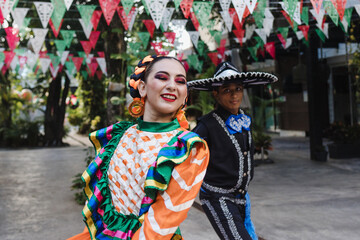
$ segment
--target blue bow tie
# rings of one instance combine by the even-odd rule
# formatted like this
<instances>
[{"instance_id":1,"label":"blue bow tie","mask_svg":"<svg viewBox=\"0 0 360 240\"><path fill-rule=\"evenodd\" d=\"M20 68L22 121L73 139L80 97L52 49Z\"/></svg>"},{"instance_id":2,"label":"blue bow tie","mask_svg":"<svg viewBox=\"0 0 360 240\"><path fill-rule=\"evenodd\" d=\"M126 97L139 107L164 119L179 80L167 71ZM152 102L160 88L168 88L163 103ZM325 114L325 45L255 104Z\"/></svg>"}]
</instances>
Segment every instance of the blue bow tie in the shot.
<instances>
[{"instance_id":1,"label":"blue bow tie","mask_svg":"<svg viewBox=\"0 0 360 240\"><path fill-rule=\"evenodd\" d=\"M242 129L244 129L248 131L250 130L251 118L248 116L244 114L240 114L238 115L230 115L228 119L227 119L225 123L230 134L234 134L238 132L241 133L242 131Z\"/></svg>"}]
</instances>

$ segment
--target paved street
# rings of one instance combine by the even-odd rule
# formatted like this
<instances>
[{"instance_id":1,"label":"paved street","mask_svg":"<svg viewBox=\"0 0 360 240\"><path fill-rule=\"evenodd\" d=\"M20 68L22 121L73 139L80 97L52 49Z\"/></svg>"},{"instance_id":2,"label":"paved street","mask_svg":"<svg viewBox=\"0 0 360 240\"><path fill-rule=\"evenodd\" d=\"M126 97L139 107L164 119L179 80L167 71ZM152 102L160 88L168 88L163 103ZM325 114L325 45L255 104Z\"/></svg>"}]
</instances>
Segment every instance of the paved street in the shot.
<instances>
[{"instance_id":1,"label":"paved street","mask_svg":"<svg viewBox=\"0 0 360 240\"><path fill-rule=\"evenodd\" d=\"M325 163L314 162L309 160L308 139L299 137L295 138L274 137L274 151L270 152L270 158L274 160L274 164L262 164L255 168L255 176L250 186L250 193L252 200L252 217L258 234L267 240L336 240L340 239L353 240L359 239L360 213L360 159L340 160L331 159ZM81 212L82 207L75 202L70 188L73 176L85 169L85 148L86 138L75 138L69 137L65 140L72 146L61 148L25 149L0 150L0 240L13 240L65 239L81 231L83 227ZM190 212L188 218L181 227L185 239L207 239L212 240L218 239L205 216L201 211L193 207Z\"/></svg>"}]
</instances>

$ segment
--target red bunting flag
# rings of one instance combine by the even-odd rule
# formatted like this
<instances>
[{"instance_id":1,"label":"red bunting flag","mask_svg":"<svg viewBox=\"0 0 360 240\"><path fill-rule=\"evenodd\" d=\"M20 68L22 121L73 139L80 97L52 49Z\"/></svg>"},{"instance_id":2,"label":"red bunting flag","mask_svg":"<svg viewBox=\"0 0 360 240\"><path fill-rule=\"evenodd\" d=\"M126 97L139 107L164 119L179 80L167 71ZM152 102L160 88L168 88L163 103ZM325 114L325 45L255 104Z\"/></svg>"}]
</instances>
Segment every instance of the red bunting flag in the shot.
<instances>
[{"instance_id":1,"label":"red bunting flag","mask_svg":"<svg viewBox=\"0 0 360 240\"><path fill-rule=\"evenodd\" d=\"M264 45L264 46L266 50L271 56L274 60L275 58L275 42L269 42Z\"/></svg>"},{"instance_id":2,"label":"red bunting flag","mask_svg":"<svg viewBox=\"0 0 360 240\"><path fill-rule=\"evenodd\" d=\"M96 60L94 61L93 61L89 64L88 65L90 71L89 75L92 77L94 77L95 74L98 67L98 64Z\"/></svg>"},{"instance_id":3,"label":"red bunting flag","mask_svg":"<svg viewBox=\"0 0 360 240\"><path fill-rule=\"evenodd\" d=\"M16 54L15 52L11 51L3 51L3 52L5 56L4 63L5 63L4 67L6 67L5 71L5 73L7 69L10 68L11 63Z\"/></svg>"},{"instance_id":4,"label":"red bunting flag","mask_svg":"<svg viewBox=\"0 0 360 240\"><path fill-rule=\"evenodd\" d=\"M227 39L225 38L221 40L220 43L220 48L225 47Z\"/></svg>"},{"instance_id":5,"label":"red bunting flag","mask_svg":"<svg viewBox=\"0 0 360 240\"><path fill-rule=\"evenodd\" d=\"M308 25L300 25L302 26L298 26L298 27L302 32L304 36L305 39L308 40L308 33L310 26Z\"/></svg>"},{"instance_id":6,"label":"red bunting flag","mask_svg":"<svg viewBox=\"0 0 360 240\"><path fill-rule=\"evenodd\" d=\"M95 49L95 47L101 32L99 31L92 31L90 35L89 40L90 43L92 48Z\"/></svg>"},{"instance_id":7,"label":"red bunting flag","mask_svg":"<svg viewBox=\"0 0 360 240\"><path fill-rule=\"evenodd\" d=\"M147 19L149 20L142 20L145 25L147 29L150 34L151 38L153 38L153 34L155 29L155 24L153 20Z\"/></svg>"},{"instance_id":8,"label":"red bunting flag","mask_svg":"<svg viewBox=\"0 0 360 240\"><path fill-rule=\"evenodd\" d=\"M318 15L321 8L323 0L311 0L311 2L313 6L313 7L315 10Z\"/></svg>"},{"instance_id":9,"label":"red bunting flag","mask_svg":"<svg viewBox=\"0 0 360 240\"><path fill-rule=\"evenodd\" d=\"M286 47L286 41L282 35L283 34L277 34L277 36L282 44L285 49Z\"/></svg>"},{"instance_id":10,"label":"red bunting flag","mask_svg":"<svg viewBox=\"0 0 360 240\"><path fill-rule=\"evenodd\" d=\"M200 25L198 21L194 12L190 12L190 18L196 30L198 31L198 29Z\"/></svg>"},{"instance_id":11,"label":"red bunting flag","mask_svg":"<svg viewBox=\"0 0 360 240\"><path fill-rule=\"evenodd\" d=\"M132 7L132 8L128 15L126 15L126 11L124 10L123 6L118 6L117 11L123 25L126 31L127 30L128 30L130 24L133 17L136 12L136 7Z\"/></svg>"},{"instance_id":12,"label":"red bunting flag","mask_svg":"<svg viewBox=\"0 0 360 240\"><path fill-rule=\"evenodd\" d=\"M245 21L240 22L237 14L235 8L229 8L229 11L228 9L231 18L233 19L233 24L234 24L236 29L239 30L243 28L243 25Z\"/></svg>"},{"instance_id":13,"label":"red bunting flag","mask_svg":"<svg viewBox=\"0 0 360 240\"><path fill-rule=\"evenodd\" d=\"M177 58L179 61L183 61L182 60L184 56L184 53L178 53Z\"/></svg>"},{"instance_id":14,"label":"red bunting flag","mask_svg":"<svg viewBox=\"0 0 360 240\"><path fill-rule=\"evenodd\" d=\"M289 23L292 28L294 28L294 22L286 12L287 11L281 10L282 13Z\"/></svg>"},{"instance_id":15,"label":"red bunting flag","mask_svg":"<svg viewBox=\"0 0 360 240\"><path fill-rule=\"evenodd\" d=\"M214 64L216 66L220 63L220 59L218 57L218 53L216 52L210 52L212 53L208 53L208 55L211 60Z\"/></svg>"},{"instance_id":16,"label":"red bunting flag","mask_svg":"<svg viewBox=\"0 0 360 240\"><path fill-rule=\"evenodd\" d=\"M103 52L97 52L98 56L102 58L106 57L105 56L105 53Z\"/></svg>"},{"instance_id":17,"label":"red bunting flag","mask_svg":"<svg viewBox=\"0 0 360 240\"><path fill-rule=\"evenodd\" d=\"M27 62L27 57L25 56L18 56L18 57L20 68L24 68L23 67Z\"/></svg>"},{"instance_id":18,"label":"red bunting flag","mask_svg":"<svg viewBox=\"0 0 360 240\"><path fill-rule=\"evenodd\" d=\"M104 15L105 19L107 23L107 25L110 25L110 23L117 8L120 2L120 0L99 0L100 6Z\"/></svg>"},{"instance_id":19,"label":"red bunting flag","mask_svg":"<svg viewBox=\"0 0 360 240\"><path fill-rule=\"evenodd\" d=\"M83 48L86 55L88 56L90 54L92 47L91 43L89 42L91 41L80 41L81 44Z\"/></svg>"},{"instance_id":20,"label":"red bunting flag","mask_svg":"<svg viewBox=\"0 0 360 240\"><path fill-rule=\"evenodd\" d=\"M59 34L61 27L63 23L64 19L62 19L59 25L59 27L60 28L56 29L51 19L50 17L49 24L55 36L55 38L57 38Z\"/></svg>"},{"instance_id":21,"label":"red bunting flag","mask_svg":"<svg viewBox=\"0 0 360 240\"><path fill-rule=\"evenodd\" d=\"M151 42L151 46L154 48L156 55L159 55L161 53L162 49L162 42L155 43Z\"/></svg>"},{"instance_id":22,"label":"red bunting flag","mask_svg":"<svg viewBox=\"0 0 360 240\"><path fill-rule=\"evenodd\" d=\"M265 52L263 47L259 47L258 50L257 55L261 55L264 59L265 57Z\"/></svg>"},{"instance_id":23,"label":"red bunting flag","mask_svg":"<svg viewBox=\"0 0 360 240\"><path fill-rule=\"evenodd\" d=\"M345 9L346 4L347 0L331 0L333 4L339 15L341 21L343 20Z\"/></svg>"},{"instance_id":24,"label":"red bunting flag","mask_svg":"<svg viewBox=\"0 0 360 240\"><path fill-rule=\"evenodd\" d=\"M102 79L102 76L103 74L101 70L97 70L96 73L97 78L100 80Z\"/></svg>"},{"instance_id":25,"label":"red bunting flag","mask_svg":"<svg viewBox=\"0 0 360 240\"><path fill-rule=\"evenodd\" d=\"M239 29L233 30L233 32L239 41L239 42L242 47L243 43L243 39L245 34L245 30L241 28Z\"/></svg>"},{"instance_id":26,"label":"red bunting flag","mask_svg":"<svg viewBox=\"0 0 360 240\"><path fill-rule=\"evenodd\" d=\"M74 65L78 72L79 72L80 69L83 62L83 58L81 57L72 57L72 62L73 60Z\"/></svg>"},{"instance_id":27,"label":"red bunting flag","mask_svg":"<svg viewBox=\"0 0 360 240\"><path fill-rule=\"evenodd\" d=\"M58 67L54 68L55 67L51 64L53 63L50 63L50 66L49 66L51 74L53 78L56 78L57 74L62 71L63 65L59 64Z\"/></svg>"},{"instance_id":28,"label":"red bunting flag","mask_svg":"<svg viewBox=\"0 0 360 240\"><path fill-rule=\"evenodd\" d=\"M167 56L168 55L170 51L168 50L162 50L160 53L160 55Z\"/></svg>"},{"instance_id":29,"label":"red bunting flag","mask_svg":"<svg viewBox=\"0 0 360 240\"><path fill-rule=\"evenodd\" d=\"M193 4L193 0L182 0L182 2L180 4L181 9L185 17L186 18L188 19L190 14L190 10Z\"/></svg>"},{"instance_id":30,"label":"red bunting flag","mask_svg":"<svg viewBox=\"0 0 360 240\"><path fill-rule=\"evenodd\" d=\"M20 37L18 37L19 30L16 28L10 27L6 27L5 30L7 36L6 37L7 42L10 49L10 50L14 50L15 49L17 45L20 40Z\"/></svg>"},{"instance_id":31,"label":"red bunting flag","mask_svg":"<svg viewBox=\"0 0 360 240\"><path fill-rule=\"evenodd\" d=\"M218 53L221 57L221 60L225 60L225 47L220 47L218 48L217 49Z\"/></svg>"},{"instance_id":32,"label":"red bunting flag","mask_svg":"<svg viewBox=\"0 0 360 240\"><path fill-rule=\"evenodd\" d=\"M96 30L102 14L102 11L100 10L95 10L93 13L91 20L91 22L93 26L94 30Z\"/></svg>"},{"instance_id":33,"label":"red bunting flag","mask_svg":"<svg viewBox=\"0 0 360 240\"><path fill-rule=\"evenodd\" d=\"M47 54L47 50L43 51L40 51L39 54L39 58L49 58L49 56Z\"/></svg>"},{"instance_id":34,"label":"red bunting flag","mask_svg":"<svg viewBox=\"0 0 360 240\"><path fill-rule=\"evenodd\" d=\"M164 35L171 44L173 44L175 40L176 34L175 32L164 32Z\"/></svg>"},{"instance_id":35,"label":"red bunting flag","mask_svg":"<svg viewBox=\"0 0 360 240\"><path fill-rule=\"evenodd\" d=\"M0 24L3 24L4 20L4 18L0 7Z\"/></svg>"}]
</instances>

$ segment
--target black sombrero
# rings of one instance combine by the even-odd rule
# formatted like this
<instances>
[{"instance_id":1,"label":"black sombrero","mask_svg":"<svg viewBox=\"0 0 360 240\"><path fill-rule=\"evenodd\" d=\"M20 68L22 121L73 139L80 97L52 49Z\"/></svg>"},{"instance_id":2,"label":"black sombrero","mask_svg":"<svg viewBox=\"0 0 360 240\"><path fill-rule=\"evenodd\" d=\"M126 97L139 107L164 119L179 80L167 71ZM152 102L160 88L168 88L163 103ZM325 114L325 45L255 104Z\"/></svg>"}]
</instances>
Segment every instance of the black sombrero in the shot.
<instances>
[{"instance_id":1,"label":"black sombrero","mask_svg":"<svg viewBox=\"0 0 360 240\"><path fill-rule=\"evenodd\" d=\"M261 72L239 72L234 65L229 62L223 62L217 66L216 71L213 78L201 79L188 82L189 88L199 90L211 91L215 87L220 86L226 83L240 82L245 86L243 87L248 87L256 85L260 85L269 84L278 81L278 79L275 75L267 73Z\"/></svg>"}]
</instances>

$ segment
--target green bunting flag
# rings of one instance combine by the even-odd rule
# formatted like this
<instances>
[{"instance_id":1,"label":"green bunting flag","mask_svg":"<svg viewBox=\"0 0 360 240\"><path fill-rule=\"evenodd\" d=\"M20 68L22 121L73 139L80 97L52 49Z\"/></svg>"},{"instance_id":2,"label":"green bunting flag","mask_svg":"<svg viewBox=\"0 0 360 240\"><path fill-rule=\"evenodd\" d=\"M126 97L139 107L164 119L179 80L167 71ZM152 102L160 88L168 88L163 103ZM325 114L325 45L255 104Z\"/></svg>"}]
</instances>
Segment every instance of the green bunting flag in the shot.
<instances>
[{"instance_id":1,"label":"green bunting flag","mask_svg":"<svg viewBox=\"0 0 360 240\"><path fill-rule=\"evenodd\" d=\"M339 19L339 15L337 11L332 2L328 1L324 1L326 2L323 2L323 6L326 12L327 12L331 19L337 27L338 25Z\"/></svg>"},{"instance_id":2,"label":"green bunting flag","mask_svg":"<svg viewBox=\"0 0 360 240\"><path fill-rule=\"evenodd\" d=\"M258 47L256 46L252 47L248 47L247 49L249 50L250 54L252 57L256 62L258 61L257 54Z\"/></svg>"},{"instance_id":3,"label":"green bunting flag","mask_svg":"<svg viewBox=\"0 0 360 240\"><path fill-rule=\"evenodd\" d=\"M139 52L139 50L141 46L141 42L129 42L128 45L129 43L129 47L127 48L129 51L129 53L135 55L136 57Z\"/></svg>"},{"instance_id":4,"label":"green bunting flag","mask_svg":"<svg viewBox=\"0 0 360 240\"><path fill-rule=\"evenodd\" d=\"M23 25L24 28L28 27L29 24L31 20L31 18L24 18Z\"/></svg>"},{"instance_id":5,"label":"green bunting flag","mask_svg":"<svg viewBox=\"0 0 360 240\"><path fill-rule=\"evenodd\" d=\"M174 0L174 2L176 10L178 10L181 2L183 1L181 0Z\"/></svg>"},{"instance_id":6,"label":"green bunting flag","mask_svg":"<svg viewBox=\"0 0 360 240\"><path fill-rule=\"evenodd\" d=\"M23 48L17 48L13 50L15 51L13 52L15 52L17 56L24 56L26 52L27 51Z\"/></svg>"},{"instance_id":7,"label":"green bunting flag","mask_svg":"<svg viewBox=\"0 0 360 240\"><path fill-rule=\"evenodd\" d=\"M91 25L91 20L93 13L97 6L95 5L76 5L77 8L80 14L81 18L84 22L87 27L90 23Z\"/></svg>"},{"instance_id":8,"label":"green bunting flag","mask_svg":"<svg viewBox=\"0 0 360 240\"><path fill-rule=\"evenodd\" d=\"M259 27L260 29L263 28L264 14L262 13L257 9L253 12L253 18L254 16L255 23L258 29Z\"/></svg>"},{"instance_id":9,"label":"green bunting flag","mask_svg":"<svg viewBox=\"0 0 360 240\"><path fill-rule=\"evenodd\" d=\"M222 32L213 30L210 30L210 33L214 38L218 45L220 45L220 43L222 36Z\"/></svg>"},{"instance_id":10,"label":"green bunting flag","mask_svg":"<svg viewBox=\"0 0 360 240\"><path fill-rule=\"evenodd\" d=\"M87 78L88 80L88 72L85 70L81 70L81 74L86 82Z\"/></svg>"},{"instance_id":11,"label":"green bunting flag","mask_svg":"<svg viewBox=\"0 0 360 240\"><path fill-rule=\"evenodd\" d=\"M138 32L138 35L143 45L144 49L146 49L148 45L150 37L150 33L148 32Z\"/></svg>"},{"instance_id":12,"label":"green bunting flag","mask_svg":"<svg viewBox=\"0 0 360 240\"><path fill-rule=\"evenodd\" d=\"M303 44L305 44L308 48L309 46L309 41L304 38L302 40Z\"/></svg>"},{"instance_id":13,"label":"green bunting flag","mask_svg":"<svg viewBox=\"0 0 360 240\"><path fill-rule=\"evenodd\" d=\"M75 30L60 30L60 33L66 43L66 47L67 45L68 49L71 45L75 32Z\"/></svg>"},{"instance_id":14,"label":"green bunting flag","mask_svg":"<svg viewBox=\"0 0 360 240\"><path fill-rule=\"evenodd\" d=\"M257 43L256 46L257 48L262 47L263 47L265 43L263 41L261 38L262 37L256 36L254 36L254 40L255 39Z\"/></svg>"},{"instance_id":15,"label":"green bunting flag","mask_svg":"<svg viewBox=\"0 0 360 240\"><path fill-rule=\"evenodd\" d=\"M287 27L279 27L278 30L280 32L284 39L287 39L289 28Z\"/></svg>"},{"instance_id":16,"label":"green bunting flag","mask_svg":"<svg viewBox=\"0 0 360 240\"><path fill-rule=\"evenodd\" d=\"M148 16L149 14L150 16L150 13L148 7L146 3L146 0L141 0L145 10Z\"/></svg>"},{"instance_id":17,"label":"green bunting flag","mask_svg":"<svg viewBox=\"0 0 360 240\"><path fill-rule=\"evenodd\" d=\"M55 70L57 68L60 63L61 59L59 56L52 54L51 55L49 53L48 56L50 57L52 64Z\"/></svg>"},{"instance_id":18,"label":"green bunting flag","mask_svg":"<svg viewBox=\"0 0 360 240\"><path fill-rule=\"evenodd\" d=\"M66 6L64 2L64 0L51 0L52 3L54 7L54 10L51 17L52 22L55 28L55 29L59 29L61 22L66 11L67 11Z\"/></svg>"},{"instance_id":19,"label":"green bunting flag","mask_svg":"<svg viewBox=\"0 0 360 240\"><path fill-rule=\"evenodd\" d=\"M197 46L197 50L199 54L199 56L204 56L205 52L204 49L205 51L205 44L202 40L198 40Z\"/></svg>"},{"instance_id":20,"label":"green bunting flag","mask_svg":"<svg viewBox=\"0 0 360 240\"><path fill-rule=\"evenodd\" d=\"M294 20L294 14L297 7L298 0L284 0L283 3L288 12L288 13L292 20L293 18Z\"/></svg>"},{"instance_id":21,"label":"green bunting flag","mask_svg":"<svg viewBox=\"0 0 360 240\"><path fill-rule=\"evenodd\" d=\"M348 32L348 27L350 24L352 13L352 12L354 8L347 8L346 10L345 8L344 16L343 20L340 22L340 26L342 30L346 33ZM346 24L347 26L345 27L344 24ZM346 22L343 24L343 23L345 20Z\"/></svg>"},{"instance_id":22,"label":"green bunting flag","mask_svg":"<svg viewBox=\"0 0 360 240\"><path fill-rule=\"evenodd\" d=\"M256 10L260 12L263 17L265 16L265 11L267 4L267 0L258 0Z\"/></svg>"},{"instance_id":23,"label":"green bunting flag","mask_svg":"<svg viewBox=\"0 0 360 240\"><path fill-rule=\"evenodd\" d=\"M131 10L134 3L134 0L121 0L121 3L126 14L127 15L129 15L129 13Z\"/></svg>"},{"instance_id":24,"label":"green bunting flag","mask_svg":"<svg viewBox=\"0 0 360 240\"><path fill-rule=\"evenodd\" d=\"M191 67L200 73L202 71L202 67L203 63L202 61L199 61L198 56L195 54L191 54L193 55L188 55L187 57L187 61L190 67Z\"/></svg>"},{"instance_id":25,"label":"green bunting flag","mask_svg":"<svg viewBox=\"0 0 360 240\"><path fill-rule=\"evenodd\" d=\"M213 1L209 1L205 2L196 1L194 2L193 3L193 10L195 14L197 19L198 19L199 23L202 27L206 27L208 25L209 17L214 3Z\"/></svg>"},{"instance_id":26,"label":"green bunting flag","mask_svg":"<svg viewBox=\"0 0 360 240\"><path fill-rule=\"evenodd\" d=\"M323 42L325 42L325 38L326 38L325 34L318 28L315 29L315 30L318 35L322 41Z\"/></svg>"},{"instance_id":27,"label":"green bunting flag","mask_svg":"<svg viewBox=\"0 0 360 240\"><path fill-rule=\"evenodd\" d=\"M2 52L0 52L0 63L3 63L5 59L5 54Z\"/></svg>"},{"instance_id":28,"label":"green bunting flag","mask_svg":"<svg viewBox=\"0 0 360 240\"><path fill-rule=\"evenodd\" d=\"M68 71L71 75L75 72L76 68L75 70L75 66L72 60L65 62L65 66Z\"/></svg>"},{"instance_id":29,"label":"green bunting flag","mask_svg":"<svg viewBox=\"0 0 360 240\"><path fill-rule=\"evenodd\" d=\"M309 25L309 13L308 15L309 11L309 9L307 6L302 8L301 19L306 25Z\"/></svg>"},{"instance_id":30,"label":"green bunting flag","mask_svg":"<svg viewBox=\"0 0 360 240\"><path fill-rule=\"evenodd\" d=\"M85 52L81 51L79 51L78 54L78 56L83 58L83 63L82 64L86 65L87 56Z\"/></svg>"},{"instance_id":31,"label":"green bunting flag","mask_svg":"<svg viewBox=\"0 0 360 240\"><path fill-rule=\"evenodd\" d=\"M57 50L57 52L58 50L61 56L62 54L65 49L67 45L65 40L60 40L56 39L54 40Z\"/></svg>"}]
</instances>

